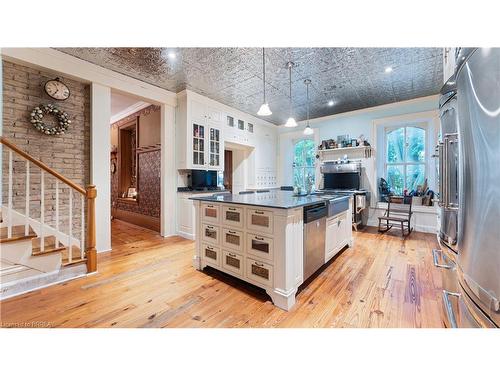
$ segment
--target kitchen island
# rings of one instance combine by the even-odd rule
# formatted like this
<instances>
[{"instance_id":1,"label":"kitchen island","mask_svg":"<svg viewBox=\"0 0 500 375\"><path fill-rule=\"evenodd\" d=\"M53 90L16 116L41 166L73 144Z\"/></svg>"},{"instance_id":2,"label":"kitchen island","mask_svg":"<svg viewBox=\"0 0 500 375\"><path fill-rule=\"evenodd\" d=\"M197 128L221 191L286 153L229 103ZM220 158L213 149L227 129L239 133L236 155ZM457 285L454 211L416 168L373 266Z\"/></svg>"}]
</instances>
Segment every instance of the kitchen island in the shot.
<instances>
[{"instance_id":1,"label":"kitchen island","mask_svg":"<svg viewBox=\"0 0 500 375\"><path fill-rule=\"evenodd\" d=\"M195 232L196 248L193 263L195 268L202 271L207 265L265 289L275 305L287 311L295 304L295 296L298 288L304 281L304 207L328 205L334 199L339 202L350 198L319 195L296 196L290 191L272 191L267 193L258 193L239 195L220 195L196 197L191 198L195 204ZM326 217L326 224L318 236L322 236L321 262L325 263L346 246L352 246L351 211L348 204L341 212L334 212Z\"/></svg>"}]
</instances>

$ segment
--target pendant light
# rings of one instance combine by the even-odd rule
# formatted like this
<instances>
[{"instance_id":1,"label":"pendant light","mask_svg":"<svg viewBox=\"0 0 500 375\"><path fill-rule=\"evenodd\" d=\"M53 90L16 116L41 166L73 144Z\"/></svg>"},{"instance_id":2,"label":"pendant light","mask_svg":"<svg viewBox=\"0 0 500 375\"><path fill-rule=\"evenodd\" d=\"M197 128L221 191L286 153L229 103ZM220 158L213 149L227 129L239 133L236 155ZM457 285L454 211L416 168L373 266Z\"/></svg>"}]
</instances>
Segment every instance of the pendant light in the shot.
<instances>
[{"instance_id":1,"label":"pendant light","mask_svg":"<svg viewBox=\"0 0 500 375\"><path fill-rule=\"evenodd\" d=\"M257 113L257 115L262 116L268 116L272 114L272 113L266 100L265 73L265 55L264 48L262 48L263 69L263 103L260 107Z\"/></svg>"},{"instance_id":2,"label":"pendant light","mask_svg":"<svg viewBox=\"0 0 500 375\"><path fill-rule=\"evenodd\" d=\"M304 135L310 135L314 134L314 130L310 127L309 120L309 85L311 84L311 80L307 79L303 81L306 86L307 106L307 123L305 128L303 132Z\"/></svg>"},{"instance_id":3,"label":"pendant light","mask_svg":"<svg viewBox=\"0 0 500 375\"><path fill-rule=\"evenodd\" d=\"M298 125L295 119L293 118L292 113L292 81L291 74L294 64L293 62L289 62L288 61L287 66L289 70L289 82L290 86L289 90L290 100L290 116L286 122L284 126L287 127L297 127Z\"/></svg>"}]
</instances>

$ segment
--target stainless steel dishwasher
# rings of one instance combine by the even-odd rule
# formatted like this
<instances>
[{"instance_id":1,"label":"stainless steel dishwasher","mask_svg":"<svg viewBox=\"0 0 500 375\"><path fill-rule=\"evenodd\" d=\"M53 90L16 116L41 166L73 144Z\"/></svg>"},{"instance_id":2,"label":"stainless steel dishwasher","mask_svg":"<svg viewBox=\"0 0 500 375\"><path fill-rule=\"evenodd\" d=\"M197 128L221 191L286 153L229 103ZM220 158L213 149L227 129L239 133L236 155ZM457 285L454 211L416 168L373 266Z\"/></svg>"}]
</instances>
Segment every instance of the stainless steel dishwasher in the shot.
<instances>
[{"instance_id":1,"label":"stainless steel dishwasher","mask_svg":"<svg viewBox=\"0 0 500 375\"><path fill-rule=\"evenodd\" d=\"M326 224L326 217L328 212L327 203L323 202L304 207L303 216L304 214L304 234L303 238L304 242L303 251L303 260L304 264L303 271L303 281L307 279L325 263L325 246Z\"/></svg>"}]
</instances>

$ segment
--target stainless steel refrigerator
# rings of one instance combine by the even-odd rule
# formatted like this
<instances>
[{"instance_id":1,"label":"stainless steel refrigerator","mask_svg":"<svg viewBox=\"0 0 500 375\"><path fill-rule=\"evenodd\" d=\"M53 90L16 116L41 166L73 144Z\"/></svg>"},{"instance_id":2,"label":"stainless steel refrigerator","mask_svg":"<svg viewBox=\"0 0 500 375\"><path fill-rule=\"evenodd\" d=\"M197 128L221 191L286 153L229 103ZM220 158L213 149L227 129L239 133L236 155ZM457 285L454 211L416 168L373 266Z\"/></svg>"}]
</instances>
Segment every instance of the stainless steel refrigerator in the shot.
<instances>
[{"instance_id":1,"label":"stainless steel refrigerator","mask_svg":"<svg viewBox=\"0 0 500 375\"><path fill-rule=\"evenodd\" d=\"M458 96L459 182L458 248L457 266L460 292L455 294L444 295L445 304L451 299L458 300L458 308L449 310L450 319L459 327L500 327L500 49L491 48L477 49L466 48L459 51L456 75Z\"/></svg>"},{"instance_id":2,"label":"stainless steel refrigerator","mask_svg":"<svg viewBox=\"0 0 500 375\"><path fill-rule=\"evenodd\" d=\"M457 103L458 99L455 76L454 74L441 89L439 102L440 118L440 135L437 147L439 164L438 172L439 180L439 206L440 228L438 235L439 249L433 249L434 266L440 268L444 295L441 318L446 327L453 327L455 323L448 319L449 310L453 311L458 309L458 299L449 297L457 296L460 291L458 282L457 269L457 249L458 213L459 207L458 164L458 112Z\"/></svg>"}]
</instances>

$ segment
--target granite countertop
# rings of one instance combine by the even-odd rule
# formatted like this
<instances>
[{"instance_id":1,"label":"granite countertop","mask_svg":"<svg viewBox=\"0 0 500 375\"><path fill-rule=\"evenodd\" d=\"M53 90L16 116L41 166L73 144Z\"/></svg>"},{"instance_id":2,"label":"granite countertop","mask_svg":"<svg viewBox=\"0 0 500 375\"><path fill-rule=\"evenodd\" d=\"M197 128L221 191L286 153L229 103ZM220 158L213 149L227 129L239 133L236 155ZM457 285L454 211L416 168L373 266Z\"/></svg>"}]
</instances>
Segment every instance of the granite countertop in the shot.
<instances>
[{"instance_id":1,"label":"granite countertop","mask_svg":"<svg viewBox=\"0 0 500 375\"><path fill-rule=\"evenodd\" d=\"M210 196L200 197L192 197L189 199L202 201L224 203L237 204L266 207L282 209L289 209L327 201L329 198L319 195L296 196L290 191L284 191L278 190L265 193L258 193L238 195L223 195L215 197Z\"/></svg>"}]
</instances>

